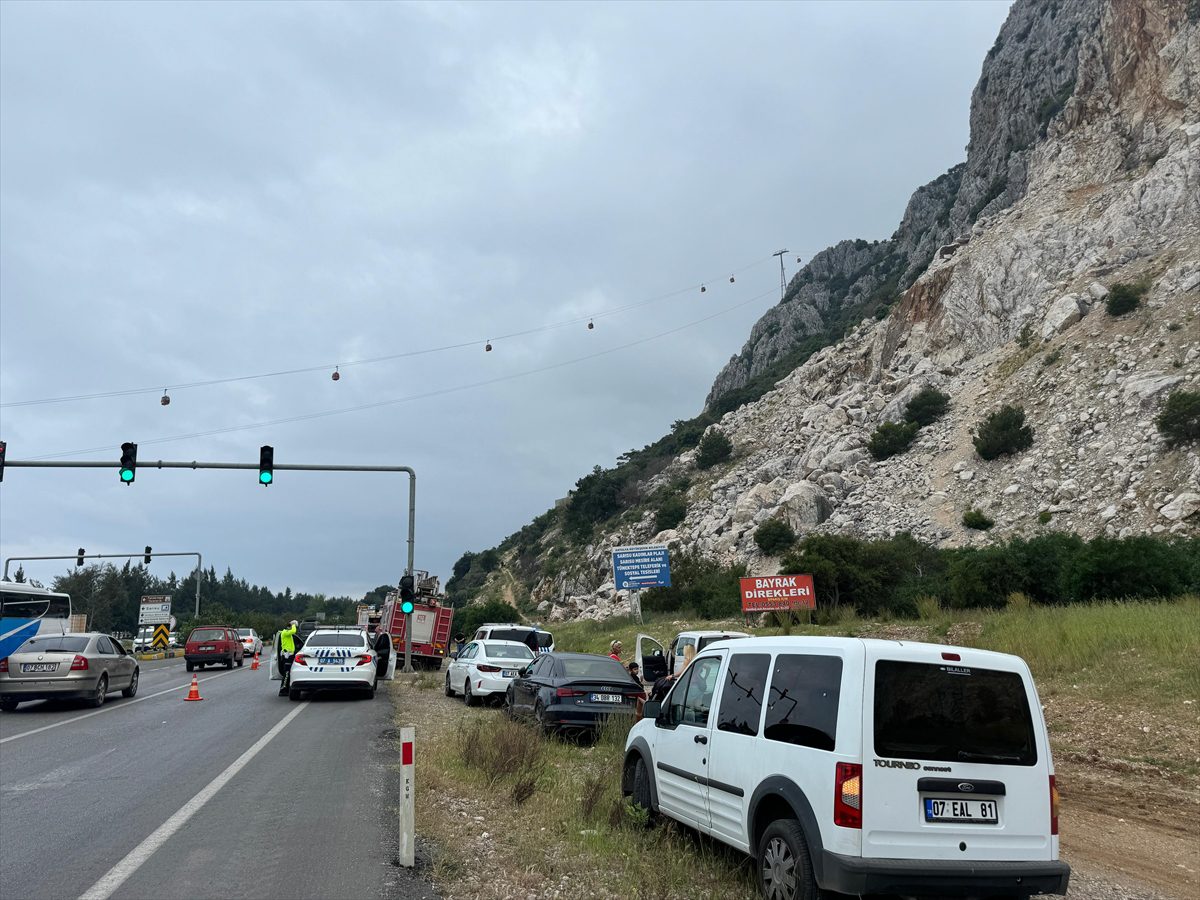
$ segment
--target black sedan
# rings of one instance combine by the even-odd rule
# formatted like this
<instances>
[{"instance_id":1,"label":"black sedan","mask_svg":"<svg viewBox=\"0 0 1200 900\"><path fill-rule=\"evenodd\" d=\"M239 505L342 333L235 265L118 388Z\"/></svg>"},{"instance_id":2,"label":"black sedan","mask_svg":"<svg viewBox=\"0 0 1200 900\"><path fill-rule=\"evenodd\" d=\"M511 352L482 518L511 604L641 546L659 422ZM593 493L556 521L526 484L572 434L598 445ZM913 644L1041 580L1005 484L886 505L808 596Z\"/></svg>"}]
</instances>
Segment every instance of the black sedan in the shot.
<instances>
[{"instance_id":1,"label":"black sedan","mask_svg":"<svg viewBox=\"0 0 1200 900\"><path fill-rule=\"evenodd\" d=\"M638 699L645 699L642 687L619 662L607 657L588 654L553 652L539 655L536 660L518 672L506 693L506 711L516 718L531 718L546 731L595 731L609 715L634 715Z\"/></svg>"}]
</instances>

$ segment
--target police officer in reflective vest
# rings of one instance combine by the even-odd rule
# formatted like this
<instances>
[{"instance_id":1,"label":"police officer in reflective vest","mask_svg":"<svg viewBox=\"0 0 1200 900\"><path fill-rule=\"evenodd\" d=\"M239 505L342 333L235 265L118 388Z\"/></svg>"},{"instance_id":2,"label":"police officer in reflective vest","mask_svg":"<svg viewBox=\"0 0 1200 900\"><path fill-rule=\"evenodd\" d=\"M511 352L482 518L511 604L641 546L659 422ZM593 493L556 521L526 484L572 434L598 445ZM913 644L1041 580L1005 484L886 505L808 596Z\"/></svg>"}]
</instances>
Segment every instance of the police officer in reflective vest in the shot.
<instances>
[{"instance_id":1,"label":"police officer in reflective vest","mask_svg":"<svg viewBox=\"0 0 1200 900\"><path fill-rule=\"evenodd\" d=\"M297 648L297 640L298 620L291 620L289 628L280 631L279 637L280 643L280 651L279 668L282 675L282 682L279 692L280 697L288 694L290 683L290 671Z\"/></svg>"}]
</instances>

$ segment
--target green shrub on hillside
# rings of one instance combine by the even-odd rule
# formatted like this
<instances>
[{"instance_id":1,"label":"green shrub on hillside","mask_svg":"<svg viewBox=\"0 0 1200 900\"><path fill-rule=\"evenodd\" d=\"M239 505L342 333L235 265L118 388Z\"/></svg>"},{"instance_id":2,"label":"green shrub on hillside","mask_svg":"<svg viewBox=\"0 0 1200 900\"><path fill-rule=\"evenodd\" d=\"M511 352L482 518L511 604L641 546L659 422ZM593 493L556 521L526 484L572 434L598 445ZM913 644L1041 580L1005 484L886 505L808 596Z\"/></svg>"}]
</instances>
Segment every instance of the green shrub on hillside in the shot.
<instances>
[{"instance_id":1,"label":"green shrub on hillside","mask_svg":"<svg viewBox=\"0 0 1200 900\"><path fill-rule=\"evenodd\" d=\"M787 521L779 519L770 519L760 525L755 531L754 540L762 552L768 556L776 556L781 552L793 546L796 540L796 535L792 527Z\"/></svg>"},{"instance_id":2,"label":"green shrub on hillside","mask_svg":"<svg viewBox=\"0 0 1200 900\"><path fill-rule=\"evenodd\" d=\"M979 456L986 460L992 460L1001 455L1015 453L1030 447L1033 442L1033 431L1026 423L1023 408L1006 405L988 415L980 425L973 439L973 443Z\"/></svg>"},{"instance_id":3,"label":"green shrub on hillside","mask_svg":"<svg viewBox=\"0 0 1200 900\"><path fill-rule=\"evenodd\" d=\"M903 423L885 422L877 427L872 434L867 446L869 453L877 460L883 460L903 452L911 445L920 427L917 422L907 422Z\"/></svg>"},{"instance_id":4,"label":"green shrub on hillside","mask_svg":"<svg viewBox=\"0 0 1200 900\"><path fill-rule=\"evenodd\" d=\"M1200 391L1190 390L1176 390L1170 394L1163 408L1156 419L1156 426L1169 445L1179 445L1200 440Z\"/></svg>"},{"instance_id":5,"label":"green shrub on hillside","mask_svg":"<svg viewBox=\"0 0 1200 900\"><path fill-rule=\"evenodd\" d=\"M945 414L949 405L949 396L933 386L926 386L905 406L905 421L916 423L923 427L931 424Z\"/></svg>"},{"instance_id":6,"label":"green shrub on hillside","mask_svg":"<svg viewBox=\"0 0 1200 900\"><path fill-rule=\"evenodd\" d=\"M646 591L642 598L642 606L645 611L673 612L684 608L707 618L721 618L740 614L741 607L739 579L747 573L744 565L724 567L713 561L690 555L685 555L671 561L671 587L655 588Z\"/></svg>"},{"instance_id":7,"label":"green shrub on hillside","mask_svg":"<svg viewBox=\"0 0 1200 900\"><path fill-rule=\"evenodd\" d=\"M1134 283L1119 283L1112 286L1109 290L1105 303L1108 315L1117 317L1131 312L1139 306L1142 298L1147 292L1149 288L1148 282L1141 281Z\"/></svg>"},{"instance_id":8,"label":"green shrub on hillside","mask_svg":"<svg viewBox=\"0 0 1200 900\"><path fill-rule=\"evenodd\" d=\"M965 511L962 516L962 524L968 528L978 530L986 530L990 529L994 526L995 522L978 509L972 508Z\"/></svg>"},{"instance_id":9,"label":"green shrub on hillside","mask_svg":"<svg viewBox=\"0 0 1200 900\"><path fill-rule=\"evenodd\" d=\"M656 511L655 520L655 527L658 532L674 528L682 522L686 516L687 510L687 503L682 493L671 493L665 498Z\"/></svg>"},{"instance_id":10,"label":"green shrub on hillside","mask_svg":"<svg viewBox=\"0 0 1200 900\"><path fill-rule=\"evenodd\" d=\"M502 623L515 623L521 620L519 612L512 606L502 601L493 600L480 605L463 607L455 611L451 631L452 635L462 633L469 641L477 629L482 625L489 622Z\"/></svg>"},{"instance_id":11,"label":"green shrub on hillside","mask_svg":"<svg viewBox=\"0 0 1200 900\"><path fill-rule=\"evenodd\" d=\"M726 435L717 429L712 429L706 433L700 443L696 458L697 467L703 471L727 460L731 457L733 448L732 443Z\"/></svg>"}]
</instances>

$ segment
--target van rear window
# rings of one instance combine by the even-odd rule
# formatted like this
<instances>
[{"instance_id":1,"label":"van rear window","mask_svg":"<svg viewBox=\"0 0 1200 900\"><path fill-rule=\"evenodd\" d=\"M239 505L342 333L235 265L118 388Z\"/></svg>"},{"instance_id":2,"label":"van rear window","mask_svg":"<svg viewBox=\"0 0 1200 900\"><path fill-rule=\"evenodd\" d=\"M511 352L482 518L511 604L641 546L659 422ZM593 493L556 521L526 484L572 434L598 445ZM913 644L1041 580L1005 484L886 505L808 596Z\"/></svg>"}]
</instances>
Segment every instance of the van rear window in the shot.
<instances>
[{"instance_id":1,"label":"van rear window","mask_svg":"<svg viewBox=\"0 0 1200 900\"><path fill-rule=\"evenodd\" d=\"M905 759L958 762L978 762L1011 765L1035 765L1037 757L1032 718L1022 677L1017 673L967 667L882 660L875 665L874 738L876 756Z\"/></svg>"}]
</instances>

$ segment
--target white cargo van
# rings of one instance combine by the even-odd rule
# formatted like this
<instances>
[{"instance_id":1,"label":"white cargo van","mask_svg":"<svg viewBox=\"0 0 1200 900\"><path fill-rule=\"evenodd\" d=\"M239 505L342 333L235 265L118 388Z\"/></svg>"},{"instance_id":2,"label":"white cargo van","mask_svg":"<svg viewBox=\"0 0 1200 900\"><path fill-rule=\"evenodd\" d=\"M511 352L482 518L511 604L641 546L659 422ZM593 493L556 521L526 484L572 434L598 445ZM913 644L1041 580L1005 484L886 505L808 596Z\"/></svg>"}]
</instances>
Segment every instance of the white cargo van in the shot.
<instances>
[{"instance_id":1,"label":"white cargo van","mask_svg":"<svg viewBox=\"0 0 1200 900\"><path fill-rule=\"evenodd\" d=\"M700 651L661 704L650 702L627 740L622 787L635 803L693 827L753 856L762 895L785 900L817 897L818 893L1015 897L1066 892L1070 868L1060 860L1054 770L1041 706L1027 665L1019 657L968 648L850 638L762 637L715 643Z\"/></svg>"}]
</instances>

